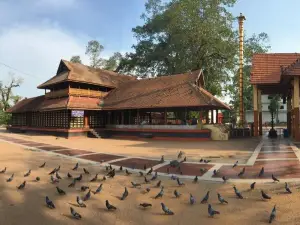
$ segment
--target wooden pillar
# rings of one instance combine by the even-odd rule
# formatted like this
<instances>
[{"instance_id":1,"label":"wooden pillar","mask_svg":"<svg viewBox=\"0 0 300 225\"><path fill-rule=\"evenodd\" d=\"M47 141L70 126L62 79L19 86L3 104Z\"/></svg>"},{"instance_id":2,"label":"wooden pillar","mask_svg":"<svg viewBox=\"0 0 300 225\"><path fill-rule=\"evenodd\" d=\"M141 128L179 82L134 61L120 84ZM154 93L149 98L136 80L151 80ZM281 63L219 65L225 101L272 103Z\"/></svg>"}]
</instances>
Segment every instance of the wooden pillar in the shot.
<instances>
[{"instance_id":1,"label":"wooden pillar","mask_svg":"<svg viewBox=\"0 0 300 225\"><path fill-rule=\"evenodd\" d=\"M202 125L203 115L203 111L201 111L203 110L199 111L199 122L198 123Z\"/></svg>"},{"instance_id":2,"label":"wooden pillar","mask_svg":"<svg viewBox=\"0 0 300 225\"><path fill-rule=\"evenodd\" d=\"M185 110L184 117L186 123L187 121L187 108L185 108Z\"/></svg>"},{"instance_id":3,"label":"wooden pillar","mask_svg":"<svg viewBox=\"0 0 300 225\"><path fill-rule=\"evenodd\" d=\"M140 124L140 118L139 109L137 109L137 124Z\"/></svg>"},{"instance_id":4,"label":"wooden pillar","mask_svg":"<svg viewBox=\"0 0 300 225\"><path fill-rule=\"evenodd\" d=\"M258 130L258 124L259 126L258 121L258 98L257 94L258 96L257 86L255 85L253 85L253 105L254 121L254 136L257 137L259 135Z\"/></svg>"},{"instance_id":5,"label":"wooden pillar","mask_svg":"<svg viewBox=\"0 0 300 225\"><path fill-rule=\"evenodd\" d=\"M206 111L206 116L205 114L206 120L206 124L209 124L209 111Z\"/></svg>"},{"instance_id":6,"label":"wooden pillar","mask_svg":"<svg viewBox=\"0 0 300 225\"><path fill-rule=\"evenodd\" d=\"M164 112L164 125L167 125L167 109L165 109Z\"/></svg>"},{"instance_id":7,"label":"wooden pillar","mask_svg":"<svg viewBox=\"0 0 300 225\"><path fill-rule=\"evenodd\" d=\"M89 120L88 111L84 111L84 128L89 128Z\"/></svg>"},{"instance_id":8,"label":"wooden pillar","mask_svg":"<svg viewBox=\"0 0 300 225\"><path fill-rule=\"evenodd\" d=\"M287 129L290 136L291 134L291 129L292 131L291 126L292 124L291 123L292 119L291 121L292 114L291 112L292 108L291 99L288 95L287 100Z\"/></svg>"},{"instance_id":9,"label":"wooden pillar","mask_svg":"<svg viewBox=\"0 0 300 225\"><path fill-rule=\"evenodd\" d=\"M216 112L215 119L217 125L219 123L218 118L218 109L216 109Z\"/></svg>"},{"instance_id":10,"label":"wooden pillar","mask_svg":"<svg viewBox=\"0 0 300 225\"><path fill-rule=\"evenodd\" d=\"M128 113L129 117L128 122L130 126L131 123L131 110L129 109Z\"/></svg>"},{"instance_id":11,"label":"wooden pillar","mask_svg":"<svg viewBox=\"0 0 300 225\"><path fill-rule=\"evenodd\" d=\"M263 135L262 114L262 110L261 95L261 90L258 89L257 92L258 109L259 117L259 135L261 136Z\"/></svg>"},{"instance_id":12,"label":"wooden pillar","mask_svg":"<svg viewBox=\"0 0 300 225\"><path fill-rule=\"evenodd\" d=\"M110 110L107 114L107 119L108 117L107 121L108 119L107 124L110 125L111 121L111 112Z\"/></svg>"},{"instance_id":13,"label":"wooden pillar","mask_svg":"<svg viewBox=\"0 0 300 225\"><path fill-rule=\"evenodd\" d=\"M299 132L299 77L295 75L293 84L294 82L293 89L294 87L293 96L293 111L294 123L293 121L294 129L294 136L296 141L300 141Z\"/></svg>"}]
</instances>

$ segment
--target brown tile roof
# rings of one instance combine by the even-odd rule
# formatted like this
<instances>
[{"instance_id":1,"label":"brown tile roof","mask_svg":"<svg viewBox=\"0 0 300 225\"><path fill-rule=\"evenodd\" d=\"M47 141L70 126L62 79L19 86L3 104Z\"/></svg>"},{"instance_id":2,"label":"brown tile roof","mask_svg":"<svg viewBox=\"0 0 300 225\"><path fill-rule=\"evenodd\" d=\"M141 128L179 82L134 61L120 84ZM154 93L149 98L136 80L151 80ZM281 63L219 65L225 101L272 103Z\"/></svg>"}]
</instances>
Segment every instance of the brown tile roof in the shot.
<instances>
[{"instance_id":1,"label":"brown tile roof","mask_svg":"<svg viewBox=\"0 0 300 225\"><path fill-rule=\"evenodd\" d=\"M299 76L300 74L300 59L298 59L284 69L282 70L282 74L285 76Z\"/></svg>"},{"instance_id":2,"label":"brown tile roof","mask_svg":"<svg viewBox=\"0 0 300 225\"><path fill-rule=\"evenodd\" d=\"M273 84L280 83L282 73L282 69L283 70L291 64L295 62L299 57L300 59L300 54L298 53L263 53L259 54L254 54L252 60L251 83L254 84Z\"/></svg>"},{"instance_id":3,"label":"brown tile roof","mask_svg":"<svg viewBox=\"0 0 300 225\"><path fill-rule=\"evenodd\" d=\"M103 109L119 109L142 108L153 108L176 107L205 107L229 109L227 105L218 100L207 91L195 85L195 83L200 71L193 71L195 72L168 76L164 76L156 78L139 80L128 82L119 86L119 87L110 92L104 99L104 105Z\"/></svg>"},{"instance_id":4,"label":"brown tile roof","mask_svg":"<svg viewBox=\"0 0 300 225\"><path fill-rule=\"evenodd\" d=\"M51 85L67 81L79 82L108 87L118 87L118 85L124 82L132 80L136 80L136 76L123 75L110 71L99 69L95 69L85 65L78 63L72 63L65 60L61 60L60 65L63 64L68 68L69 72L63 72L58 74L42 84L37 87L41 89L51 86Z\"/></svg>"},{"instance_id":5,"label":"brown tile roof","mask_svg":"<svg viewBox=\"0 0 300 225\"><path fill-rule=\"evenodd\" d=\"M96 109L100 110L99 104L100 100L100 99L95 98L81 97L76 97L72 96L68 97L53 99L45 99L44 96L40 96L32 98L24 99L19 102L14 106L6 111L12 113L17 113L35 111L48 111L52 110L69 109L83 109L92 110Z\"/></svg>"}]
</instances>

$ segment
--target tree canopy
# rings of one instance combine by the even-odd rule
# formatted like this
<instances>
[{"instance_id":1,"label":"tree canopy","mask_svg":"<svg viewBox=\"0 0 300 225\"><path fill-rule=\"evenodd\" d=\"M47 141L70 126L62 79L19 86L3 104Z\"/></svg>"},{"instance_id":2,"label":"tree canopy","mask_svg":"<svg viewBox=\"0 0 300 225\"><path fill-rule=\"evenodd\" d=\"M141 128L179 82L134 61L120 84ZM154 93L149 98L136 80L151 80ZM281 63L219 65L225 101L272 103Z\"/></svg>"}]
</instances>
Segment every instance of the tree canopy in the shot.
<instances>
[{"instance_id":1,"label":"tree canopy","mask_svg":"<svg viewBox=\"0 0 300 225\"><path fill-rule=\"evenodd\" d=\"M82 63L81 59L79 55L75 55L77 56L72 56L70 60L70 62L75 63Z\"/></svg>"}]
</instances>

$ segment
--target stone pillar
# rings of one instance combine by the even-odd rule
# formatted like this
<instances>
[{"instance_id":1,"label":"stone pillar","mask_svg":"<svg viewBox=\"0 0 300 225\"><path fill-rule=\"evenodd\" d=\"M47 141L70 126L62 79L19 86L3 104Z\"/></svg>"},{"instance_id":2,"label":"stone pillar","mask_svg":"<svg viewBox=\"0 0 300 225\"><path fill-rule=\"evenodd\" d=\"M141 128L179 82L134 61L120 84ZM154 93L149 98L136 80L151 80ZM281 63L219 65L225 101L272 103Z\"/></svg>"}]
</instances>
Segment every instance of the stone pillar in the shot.
<instances>
[{"instance_id":1,"label":"stone pillar","mask_svg":"<svg viewBox=\"0 0 300 225\"><path fill-rule=\"evenodd\" d=\"M291 134L291 129L292 131L291 127L292 123L291 125L292 118L291 120L292 114L291 112L292 110L291 98L289 97L287 97L287 129L290 136Z\"/></svg>"},{"instance_id":2,"label":"stone pillar","mask_svg":"<svg viewBox=\"0 0 300 225\"><path fill-rule=\"evenodd\" d=\"M257 86L255 85L253 85L253 105L254 121L254 136L257 137L259 135L258 130L258 124L259 126L258 121L258 98L257 94L258 96Z\"/></svg>"},{"instance_id":3,"label":"stone pillar","mask_svg":"<svg viewBox=\"0 0 300 225\"><path fill-rule=\"evenodd\" d=\"M293 90L294 88L293 95L293 115L294 119L293 123L294 127L294 137L296 141L300 141L299 132L299 77L297 76L294 77L294 81Z\"/></svg>"},{"instance_id":4,"label":"stone pillar","mask_svg":"<svg viewBox=\"0 0 300 225\"><path fill-rule=\"evenodd\" d=\"M258 89L257 91L258 105L259 121L259 135L261 136L263 135L263 131L262 118L262 110L261 95L261 90Z\"/></svg>"}]
</instances>

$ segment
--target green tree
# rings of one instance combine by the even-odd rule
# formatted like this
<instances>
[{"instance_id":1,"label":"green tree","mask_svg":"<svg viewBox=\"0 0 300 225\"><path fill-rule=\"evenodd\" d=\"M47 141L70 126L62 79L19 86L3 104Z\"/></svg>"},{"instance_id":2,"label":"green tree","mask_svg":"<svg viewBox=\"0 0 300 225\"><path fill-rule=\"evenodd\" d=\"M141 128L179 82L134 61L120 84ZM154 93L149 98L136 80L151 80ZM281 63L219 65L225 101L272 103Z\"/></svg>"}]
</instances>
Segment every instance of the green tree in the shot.
<instances>
[{"instance_id":1,"label":"green tree","mask_svg":"<svg viewBox=\"0 0 300 225\"><path fill-rule=\"evenodd\" d=\"M0 81L0 106L1 110L5 112L8 109L12 106L12 104L16 98L13 93L13 89L20 86L22 84L23 80L22 78L15 78L12 73L11 76L10 74L11 78L9 82L6 84L5 85L3 81Z\"/></svg>"},{"instance_id":2,"label":"green tree","mask_svg":"<svg viewBox=\"0 0 300 225\"><path fill-rule=\"evenodd\" d=\"M149 0L146 4L146 11L142 16L145 22L144 25L133 28L133 31L138 43L132 47L134 52L126 54L116 71L126 72L134 71L144 76L157 74L162 75L166 75L186 72L202 68L207 76L205 78L206 89L213 94L221 95L223 88L223 84L229 81L230 77L230 73L235 67L238 50L238 34L233 28L233 24L236 20L229 10L237 0L221 0L217 1L205 0L170 0L166 2L159 0Z\"/></svg>"},{"instance_id":3,"label":"green tree","mask_svg":"<svg viewBox=\"0 0 300 225\"><path fill-rule=\"evenodd\" d=\"M109 59L105 60L103 69L107 70L111 70L112 71L116 70L122 58L122 54L118 52L115 52Z\"/></svg>"},{"instance_id":4,"label":"green tree","mask_svg":"<svg viewBox=\"0 0 300 225\"><path fill-rule=\"evenodd\" d=\"M94 68L99 68L101 67L103 63L103 59L101 58L100 57L100 53L103 51L104 47L96 40L91 40L90 42L89 40L87 47L86 45L86 50L85 54L89 57L90 61L90 66Z\"/></svg>"},{"instance_id":5,"label":"green tree","mask_svg":"<svg viewBox=\"0 0 300 225\"><path fill-rule=\"evenodd\" d=\"M75 63L82 63L81 59L79 55L75 55L77 56L72 56L70 60L70 62Z\"/></svg>"}]
</instances>

